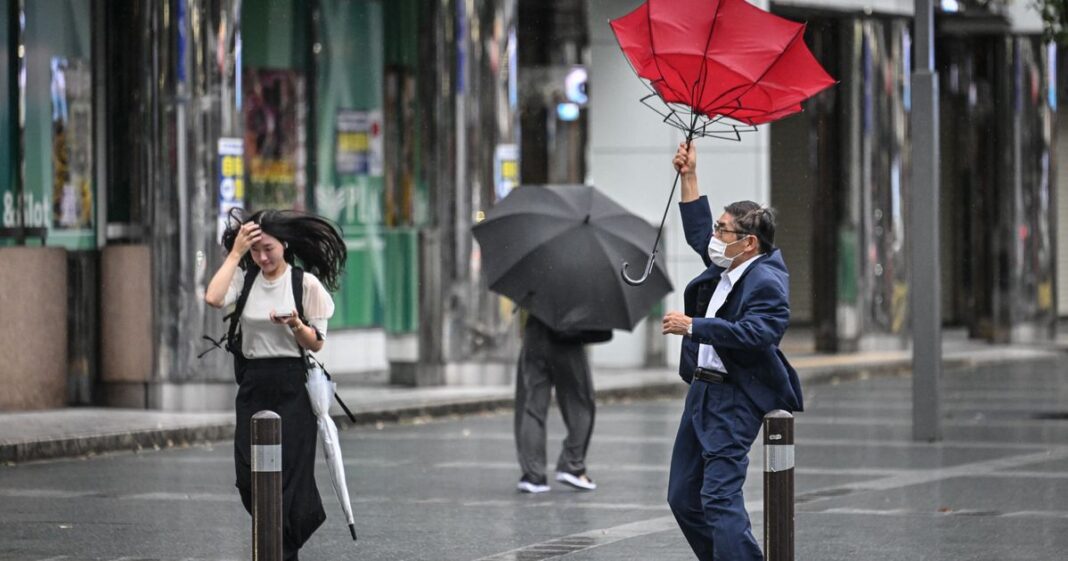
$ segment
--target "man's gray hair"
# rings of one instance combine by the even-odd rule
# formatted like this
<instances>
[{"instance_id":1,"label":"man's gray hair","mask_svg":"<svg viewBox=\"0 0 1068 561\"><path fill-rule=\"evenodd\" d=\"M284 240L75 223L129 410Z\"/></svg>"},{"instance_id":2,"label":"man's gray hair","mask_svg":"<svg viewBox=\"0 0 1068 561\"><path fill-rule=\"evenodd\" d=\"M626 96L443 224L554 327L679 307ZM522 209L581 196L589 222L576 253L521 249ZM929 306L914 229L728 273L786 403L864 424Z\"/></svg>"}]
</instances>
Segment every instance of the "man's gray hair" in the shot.
<instances>
[{"instance_id":1,"label":"man's gray hair","mask_svg":"<svg viewBox=\"0 0 1068 561\"><path fill-rule=\"evenodd\" d=\"M724 210L733 217L737 228L747 234L753 235L759 240L761 253L770 253L774 248L776 224L774 210L760 205L752 201L739 201L726 206Z\"/></svg>"}]
</instances>

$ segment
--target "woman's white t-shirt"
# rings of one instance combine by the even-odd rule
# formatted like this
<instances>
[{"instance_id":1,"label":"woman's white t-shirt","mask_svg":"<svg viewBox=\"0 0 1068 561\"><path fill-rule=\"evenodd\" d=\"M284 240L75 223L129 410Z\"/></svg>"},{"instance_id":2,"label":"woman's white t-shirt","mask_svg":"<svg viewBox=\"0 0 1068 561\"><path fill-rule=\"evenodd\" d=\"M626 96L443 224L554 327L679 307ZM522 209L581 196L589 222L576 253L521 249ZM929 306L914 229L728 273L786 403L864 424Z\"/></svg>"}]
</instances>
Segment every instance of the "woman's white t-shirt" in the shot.
<instances>
[{"instance_id":1,"label":"woman's white t-shirt","mask_svg":"<svg viewBox=\"0 0 1068 561\"><path fill-rule=\"evenodd\" d=\"M291 329L285 323L274 323L269 319L272 312L283 315L296 310L292 286L292 272L287 264L284 272L273 280L265 279L262 272L257 273L241 316L242 350L245 357L252 359L278 357L301 357L301 350ZM306 270L303 275L303 309L307 323L326 336L328 320L334 314L334 304L330 295L317 278ZM237 269L224 299L224 307L235 304L244 284L244 271Z\"/></svg>"}]
</instances>

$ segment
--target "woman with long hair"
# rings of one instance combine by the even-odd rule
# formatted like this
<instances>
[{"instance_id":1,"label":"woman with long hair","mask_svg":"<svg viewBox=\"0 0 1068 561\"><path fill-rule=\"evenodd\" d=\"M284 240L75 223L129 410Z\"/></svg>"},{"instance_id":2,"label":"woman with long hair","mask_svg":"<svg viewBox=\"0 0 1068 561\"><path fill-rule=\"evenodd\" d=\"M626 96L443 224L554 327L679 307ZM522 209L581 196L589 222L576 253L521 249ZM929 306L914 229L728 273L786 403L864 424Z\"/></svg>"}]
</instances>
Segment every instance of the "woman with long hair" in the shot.
<instances>
[{"instance_id":1,"label":"woman with long hair","mask_svg":"<svg viewBox=\"0 0 1068 561\"><path fill-rule=\"evenodd\" d=\"M306 369L305 352L319 352L324 346L328 320L334 313L334 305L328 290L336 290L345 264L346 248L339 229L330 222L317 216L291 211L263 210L246 217L237 209L233 210L222 240L229 254L208 285L204 301L218 309L239 303L240 345L235 347L235 372L239 387L235 405L237 415L234 442L236 481L244 507L251 515L251 416L260 410L271 410L282 417L283 554L286 561L297 560L299 549L326 518L314 478L317 424L305 386ZM304 268L302 274L293 270L296 261ZM294 290L294 278L300 278L299 292ZM298 292L301 296L301 307L295 302Z\"/></svg>"}]
</instances>

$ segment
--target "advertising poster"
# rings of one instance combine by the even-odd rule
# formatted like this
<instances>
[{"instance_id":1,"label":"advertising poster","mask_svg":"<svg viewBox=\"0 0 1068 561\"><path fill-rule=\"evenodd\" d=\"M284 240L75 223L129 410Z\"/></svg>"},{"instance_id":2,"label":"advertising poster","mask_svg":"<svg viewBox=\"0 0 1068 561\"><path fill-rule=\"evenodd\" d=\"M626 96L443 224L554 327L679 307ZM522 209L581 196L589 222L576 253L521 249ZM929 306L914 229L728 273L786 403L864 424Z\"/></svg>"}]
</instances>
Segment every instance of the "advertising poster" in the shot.
<instances>
[{"instance_id":1,"label":"advertising poster","mask_svg":"<svg viewBox=\"0 0 1068 561\"><path fill-rule=\"evenodd\" d=\"M383 144L382 139L382 114L380 110L369 111L338 108L334 117L333 163L334 182L332 187L320 186L317 202L332 198L332 203L319 208L339 223L344 229L350 264L343 289L338 299L340 312L337 323L349 326L365 326L378 325L382 322L385 288L384 263L386 244L382 229Z\"/></svg>"},{"instance_id":2,"label":"advertising poster","mask_svg":"<svg viewBox=\"0 0 1068 561\"><path fill-rule=\"evenodd\" d=\"M507 196L519 183L518 146L514 144L499 144L496 148L494 158L494 181L497 202Z\"/></svg>"},{"instance_id":3,"label":"advertising poster","mask_svg":"<svg viewBox=\"0 0 1068 561\"><path fill-rule=\"evenodd\" d=\"M222 234L226 227L229 213L232 208L244 208L244 181L243 138L227 138L219 138L218 145L219 171L218 186L219 215L217 236L221 239Z\"/></svg>"},{"instance_id":4,"label":"advertising poster","mask_svg":"<svg viewBox=\"0 0 1068 561\"><path fill-rule=\"evenodd\" d=\"M338 176L366 175L373 176L383 176L383 157L381 111L371 111L338 110L337 118L335 166Z\"/></svg>"},{"instance_id":5,"label":"advertising poster","mask_svg":"<svg viewBox=\"0 0 1068 561\"><path fill-rule=\"evenodd\" d=\"M252 209L272 208L301 210L305 207L303 122L304 114L303 84L301 75L295 70L285 70L246 68L244 72L243 116L245 125L244 147L247 166L247 206Z\"/></svg>"},{"instance_id":6,"label":"advertising poster","mask_svg":"<svg viewBox=\"0 0 1068 561\"><path fill-rule=\"evenodd\" d=\"M53 229L89 229L93 228L92 155L92 129L91 74L87 61L53 56L51 60L52 148L53 195L52 221Z\"/></svg>"}]
</instances>

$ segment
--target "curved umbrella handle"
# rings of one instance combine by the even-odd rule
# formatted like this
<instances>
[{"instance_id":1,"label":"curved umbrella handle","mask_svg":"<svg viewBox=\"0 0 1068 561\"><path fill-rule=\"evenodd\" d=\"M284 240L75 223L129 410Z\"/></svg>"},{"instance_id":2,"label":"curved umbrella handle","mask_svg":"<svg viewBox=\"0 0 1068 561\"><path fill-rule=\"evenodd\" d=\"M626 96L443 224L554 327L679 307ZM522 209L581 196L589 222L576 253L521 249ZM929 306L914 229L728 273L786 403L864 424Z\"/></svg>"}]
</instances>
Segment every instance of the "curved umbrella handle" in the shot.
<instances>
[{"instance_id":1,"label":"curved umbrella handle","mask_svg":"<svg viewBox=\"0 0 1068 561\"><path fill-rule=\"evenodd\" d=\"M632 279L627 272L630 265L628 262L624 261L621 271L621 275L624 281L631 286L639 286L643 284L648 280L654 265L657 253L655 250L649 257L644 272L640 278L636 279Z\"/></svg>"}]
</instances>

